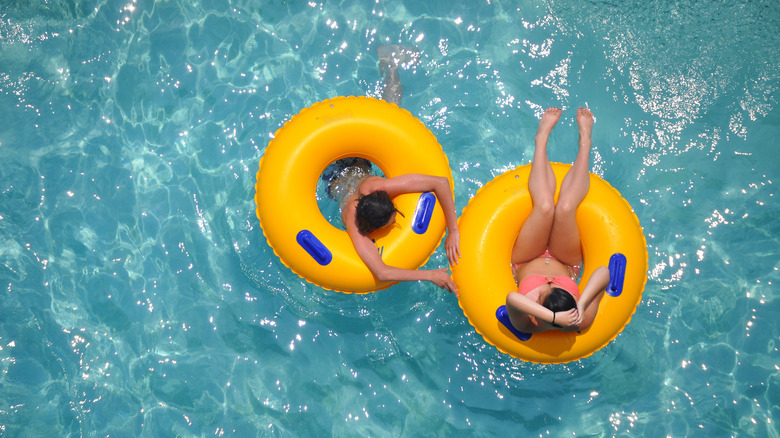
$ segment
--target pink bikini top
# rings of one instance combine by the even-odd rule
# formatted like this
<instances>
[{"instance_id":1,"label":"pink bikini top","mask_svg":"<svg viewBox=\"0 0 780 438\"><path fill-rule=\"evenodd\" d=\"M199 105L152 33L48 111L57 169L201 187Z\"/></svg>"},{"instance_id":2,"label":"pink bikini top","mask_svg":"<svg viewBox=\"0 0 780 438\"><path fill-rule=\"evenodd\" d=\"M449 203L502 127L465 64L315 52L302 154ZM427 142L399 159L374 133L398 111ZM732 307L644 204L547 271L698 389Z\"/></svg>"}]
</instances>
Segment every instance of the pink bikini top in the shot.
<instances>
[{"instance_id":1,"label":"pink bikini top","mask_svg":"<svg viewBox=\"0 0 780 438\"><path fill-rule=\"evenodd\" d=\"M529 292L545 284L551 284L554 286L562 288L568 292L577 300L581 297L577 283L569 277L565 275L560 275L553 277L547 277L539 275L532 275L525 278L518 286L518 292L535 301L538 297L538 293L528 296Z\"/></svg>"}]
</instances>

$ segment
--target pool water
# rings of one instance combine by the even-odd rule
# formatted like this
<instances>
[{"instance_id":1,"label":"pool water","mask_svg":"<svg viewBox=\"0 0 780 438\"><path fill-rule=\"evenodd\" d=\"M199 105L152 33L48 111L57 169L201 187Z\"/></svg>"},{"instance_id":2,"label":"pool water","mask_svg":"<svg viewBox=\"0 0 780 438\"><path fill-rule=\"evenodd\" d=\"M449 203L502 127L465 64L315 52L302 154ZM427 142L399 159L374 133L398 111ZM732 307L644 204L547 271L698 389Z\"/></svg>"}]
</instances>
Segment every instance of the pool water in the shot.
<instances>
[{"instance_id":1,"label":"pool water","mask_svg":"<svg viewBox=\"0 0 780 438\"><path fill-rule=\"evenodd\" d=\"M19 436L719 436L777 437L780 418L779 223L777 201L780 62L780 2L772 1L701 2L660 0L647 2L541 1L340 1L89 0L2 3L0 13L0 436ZM253 197L256 166L274 132L302 108L337 95L380 95L376 47L387 43L417 46L422 62L401 72L405 90L403 105L436 135L452 165L459 213L477 189L505 170L530 161L537 120L546 106L561 106L565 114L550 138L549 155L555 161L572 162L576 151L575 108L587 105L596 115L591 169L618 189L634 208L648 239L649 279L636 315L615 341L586 359L561 365L538 365L503 355L476 334L453 296L428 283L401 284L371 295L332 293L303 281L283 265L268 246L257 222ZM440 246L425 267L447 266Z\"/></svg>"}]
</instances>

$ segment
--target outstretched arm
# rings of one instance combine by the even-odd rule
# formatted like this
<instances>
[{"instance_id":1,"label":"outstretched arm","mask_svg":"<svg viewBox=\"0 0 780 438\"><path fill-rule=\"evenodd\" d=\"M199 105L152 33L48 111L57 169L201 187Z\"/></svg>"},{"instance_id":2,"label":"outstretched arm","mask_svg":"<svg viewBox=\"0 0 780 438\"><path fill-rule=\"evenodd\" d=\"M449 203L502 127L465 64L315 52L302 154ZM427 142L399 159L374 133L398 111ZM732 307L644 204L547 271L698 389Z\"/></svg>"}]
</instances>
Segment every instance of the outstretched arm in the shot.
<instances>
[{"instance_id":1,"label":"outstretched arm","mask_svg":"<svg viewBox=\"0 0 780 438\"><path fill-rule=\"evenodd\" d=\"M453 195L448 178L419 174L409 174L376 181L376 185L371 190L384 190L392 197L405 193L428 192L434 192L443 210L448 230L448 234L445 240L445 248L450 265L457 265L460 255L459 241L460 237Z\"/></svg>"},{"instance_id":2,"label":"outstretched arm","mask_svg":"<svg viewBox=\"0 0 780 438\"><path fill-rule=\"evenodd\" d=\"M356 226L351 226L347 225L347 232L359 256L376 278L380 281L430 281L440 287L457 294L457 287L445 269L425 270L411 270L390 266L385 264L372 240L368 237L363 235L358 231ZM354 225L354 213L347 215L347 219Z\"/></svg>"}]
</instances>

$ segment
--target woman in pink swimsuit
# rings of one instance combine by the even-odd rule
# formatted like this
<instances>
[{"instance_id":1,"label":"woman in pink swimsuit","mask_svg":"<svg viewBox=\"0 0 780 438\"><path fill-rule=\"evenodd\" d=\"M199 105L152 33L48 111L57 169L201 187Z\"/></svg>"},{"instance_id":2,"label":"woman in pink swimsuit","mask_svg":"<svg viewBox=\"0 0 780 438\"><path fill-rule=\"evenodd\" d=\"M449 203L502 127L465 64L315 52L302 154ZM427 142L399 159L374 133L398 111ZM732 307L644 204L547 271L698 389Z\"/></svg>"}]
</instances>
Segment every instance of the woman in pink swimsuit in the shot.
<instances>
[{"instance_id":1,"label":"woman in pink swimsuit","mask_svg":"<svg viewBox=\"0 0 780 438\"><path fill-rule=\"evenodd\" d=\"M546 150L548 137L561 115L561 109L549 108L543 113L535 138L535 151L528 184L533 203L532 211L520 230L513 247L511 258L513 273L518 283L518 291L508 293L506 301L506 307L510 322L519 331L531 333L554 329L565 331L580 331L590 326L595 318L603 292L609 281L609 271L604 265L596 269L581 292L576 282L583 262L580 237L575 212L589 190L589 162L593 116L590 110L583 108L578 109L576 118L579 129L579 151L574 163L562 181L558 202L554 201L556 179L548 159Z\"/></svg>"}]
</instances>

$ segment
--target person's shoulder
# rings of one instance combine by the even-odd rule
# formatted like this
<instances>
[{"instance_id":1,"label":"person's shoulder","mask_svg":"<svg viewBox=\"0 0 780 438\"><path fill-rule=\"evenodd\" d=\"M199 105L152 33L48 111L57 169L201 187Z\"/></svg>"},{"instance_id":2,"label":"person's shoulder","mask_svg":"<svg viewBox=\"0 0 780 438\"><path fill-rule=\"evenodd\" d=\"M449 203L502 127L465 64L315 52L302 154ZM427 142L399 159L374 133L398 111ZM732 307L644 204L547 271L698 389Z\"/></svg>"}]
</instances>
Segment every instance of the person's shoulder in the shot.
<instances>
[{"instance_id":1,"label":"person's shoulder","mask_svg":"<svg viewBox=\"0 0 780 438\"><path fill-rule=\"evenodd\" d=\"M375 191L383 190L385 185L387 181L384 177L378 176L370 176L363 179L359 184L357 188L356 193L364 195L369 194Z\"/></svg>"}]
</instances>

